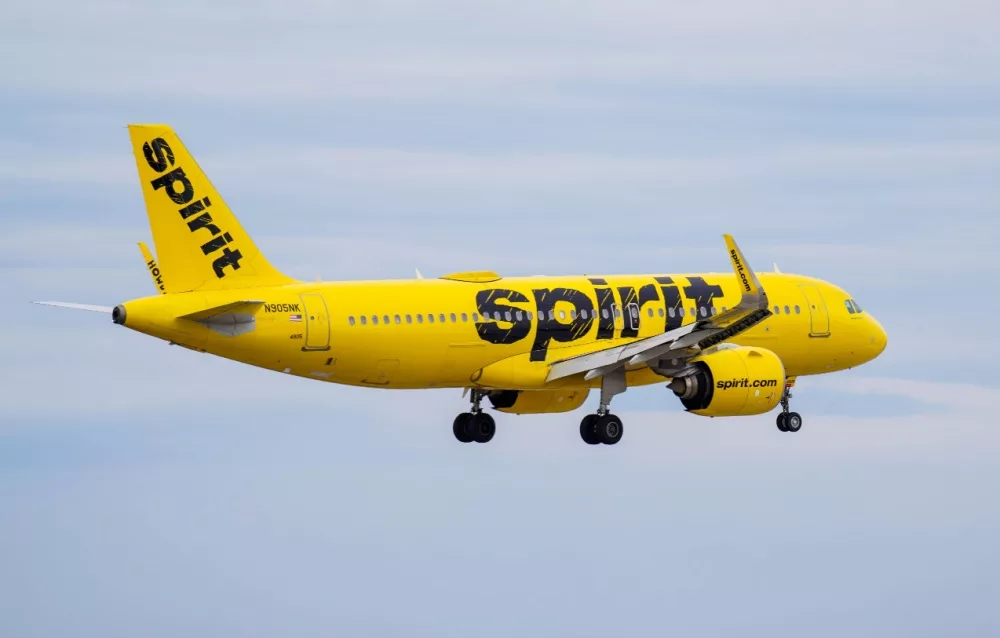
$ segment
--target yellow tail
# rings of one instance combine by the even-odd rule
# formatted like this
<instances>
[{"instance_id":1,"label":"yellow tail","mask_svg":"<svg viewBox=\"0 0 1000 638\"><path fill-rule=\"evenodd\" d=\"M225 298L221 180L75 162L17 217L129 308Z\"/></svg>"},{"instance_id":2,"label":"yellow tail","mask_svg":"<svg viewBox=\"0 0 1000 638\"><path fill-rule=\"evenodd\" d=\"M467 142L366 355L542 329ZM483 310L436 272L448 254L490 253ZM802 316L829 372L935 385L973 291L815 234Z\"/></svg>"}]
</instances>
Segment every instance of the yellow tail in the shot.
<instances>
[{"instance_id":1,"label":"yellow tail","mask_svg":"<svg viewBox=\"0 0 1000 638\"><path fill-rule=\"evenodd\" d=\"M164 125L136 125L128 126L160 268L169 274L169 293L199 290L213 290L289 284L296 282L275 269L259 251L171 127Z\"/></svg>"}]
</instances>

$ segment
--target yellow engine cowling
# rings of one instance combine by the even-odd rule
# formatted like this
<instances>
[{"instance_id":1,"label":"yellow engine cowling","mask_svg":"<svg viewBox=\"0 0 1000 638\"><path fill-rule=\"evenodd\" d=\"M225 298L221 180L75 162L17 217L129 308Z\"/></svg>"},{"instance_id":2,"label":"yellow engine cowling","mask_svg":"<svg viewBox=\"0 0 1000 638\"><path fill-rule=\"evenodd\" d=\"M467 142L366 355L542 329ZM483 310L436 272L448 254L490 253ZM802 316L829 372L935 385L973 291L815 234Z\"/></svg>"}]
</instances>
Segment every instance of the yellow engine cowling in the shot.
<instances>
[{"instance_id":1,"label":"yellow engine cowling","mask_svg":"<svg viewBox=\"0 0 1000 638\"><path fill-rule=\"evenodd\" d=\"M779 357L770 350L754 347L737 347L717 351L692 359L691 372L674 378L669 385L688 411L703 416L740 416L762 414L770 411L779 404L784 389L786 378L784 367Z\"/></svg>"},{"instance_id":2,"label":"yellow engine cowling","mask_svg":"<svg viewBox=\"0 0 1000 638\"><path fill-rule=\"evenodd\" d=\"M487 395L494 408L502 412L517 414L535 414L568 412L579 408L586 400L590 392L589 388L571 389L556 390L494 391Z\"/></svg>"}]
</instances>

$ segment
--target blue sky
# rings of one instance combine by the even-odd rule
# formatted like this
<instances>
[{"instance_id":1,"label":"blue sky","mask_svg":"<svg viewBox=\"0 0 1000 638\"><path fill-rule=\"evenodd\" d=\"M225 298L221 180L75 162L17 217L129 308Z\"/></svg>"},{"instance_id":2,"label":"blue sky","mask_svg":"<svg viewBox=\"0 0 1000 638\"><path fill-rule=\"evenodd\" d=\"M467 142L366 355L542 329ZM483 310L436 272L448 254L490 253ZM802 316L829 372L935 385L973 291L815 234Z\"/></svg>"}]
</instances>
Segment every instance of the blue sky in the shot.
<instances>
[{"instance_id":1,"label":"blue sky","mask_svg":"<svg viewBox=\"0 0 1000 638\"><path fill-rule=\"evenodd\" d=\"M384 1L334 7L320 2L151 4L46 0L0 10L0 407L0 636L406 636L807 635L986 635L998 632L998 407L995 257L1000 196L1000 8L987 1L842 3L720 0L683 4L632 0L494 4ZM799 381L793 403L806 422L798 435L779 434L771 416L712 421L685 414L664 387L640 388L615 399L627 432L616 448L583 446L577 435L579 414L498 418L498 434L489 446L458 445L450 433L451 418L466 406L458 393L361 390L295 379L178 349L111 325L106 317L28 305L39 298L111 305L154 292L134 242L150 239L125 124L162 121L173 125L269 259L290 275L305 279L391 278L490 268L508 275L726 270L722 233L733 232L752 265L823 277L849 290L888 329L889 346L881 358L856 370Z\"/></svg>"}]
</instances>

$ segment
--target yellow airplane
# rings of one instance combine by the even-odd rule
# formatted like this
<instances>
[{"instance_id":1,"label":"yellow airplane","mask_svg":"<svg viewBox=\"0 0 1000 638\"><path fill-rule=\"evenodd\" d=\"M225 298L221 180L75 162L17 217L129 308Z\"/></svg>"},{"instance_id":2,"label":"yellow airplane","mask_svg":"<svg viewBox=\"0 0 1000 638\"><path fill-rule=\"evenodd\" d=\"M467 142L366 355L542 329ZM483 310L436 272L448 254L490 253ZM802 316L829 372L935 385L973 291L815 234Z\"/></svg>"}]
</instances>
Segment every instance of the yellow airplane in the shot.
<instances>
[{"instance_id":1,"label":"yellow airplane","mask_svg":"<svg viewBox=\"0 0 1000 638\"><path fill-rule=\"evenodd\" d=\"M755 274L731 236L724 235L733 274L671 274L505 278L492 271L458 272L435 279L307 283L287 277L272 266L251 240L173 130L167 125L129 125L129 131L158 260L143 243L139 245L158 294L107 307L58 302L37 303L109 313L114 323L186 348L301 377L356 386L396 389L462 388L471 400L471 409L453 420L453 434L460 442L489 442L495 434L495 421L481 406L486 398L496 411L518 414L561 413L578 409L595 389L601 393L598 411L581 419L580 435L587 444L616 444L623 435L623 422L609 410L612 398L632 386L664 383L689 413L710 417L757 415L781 406L776 425L782 432L799 432L803 419L788 407L795 378L846 369L869 362L883 352L888 339L881 325L841 288L814 278L776 272Z\"/></svg>"}]
</instances>

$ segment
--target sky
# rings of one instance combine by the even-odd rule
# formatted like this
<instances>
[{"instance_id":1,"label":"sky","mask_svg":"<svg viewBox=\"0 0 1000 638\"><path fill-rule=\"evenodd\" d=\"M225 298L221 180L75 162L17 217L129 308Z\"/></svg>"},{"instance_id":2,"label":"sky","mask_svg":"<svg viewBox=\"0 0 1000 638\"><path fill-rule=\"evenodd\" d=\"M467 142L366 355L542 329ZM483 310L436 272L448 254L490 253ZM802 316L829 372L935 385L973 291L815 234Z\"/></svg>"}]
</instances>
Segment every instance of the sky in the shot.
<instances>
[{"instance_id":1,"label":"sky","mask_svg":"<svg viewBox=\"0 0 1000 638\"><path fill-rule=\"evenodd\" d=\"M994 249L1000 234L1000 6L991 1L873 0L857 6L823 0L505 2L171 2L43 0L0 7L0 518L0 636L15 638L67 636L664 636L981 636L999 633L1000 440ZM662 385L633 389L613 401L626 432L617 447L583 445L578 435L581 411L563 415L497 416L498 432L490 445L460 445L449 431L453 416L468 408L459 391L392 391L350 388L290 377L179 349L113 325L106 316L30 305L45 298L110 306L155 293L135 242L151 240L125 126L143 121L172 124L268 259L289 276L310 280L409 278L488 268L506 275L726 271L722 233L733 233L754 268L819 276L848 290L888 331L884 355L854 370L798 380L792 405L805 419L801 433L780 434L771 415L711 420L689 415Z\"/></svg>"}]
</instances>

